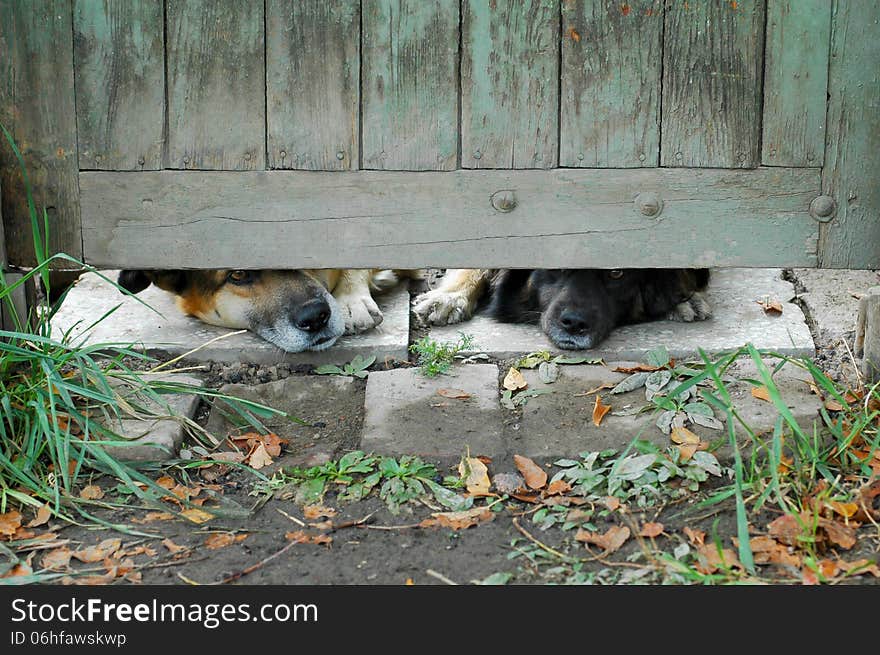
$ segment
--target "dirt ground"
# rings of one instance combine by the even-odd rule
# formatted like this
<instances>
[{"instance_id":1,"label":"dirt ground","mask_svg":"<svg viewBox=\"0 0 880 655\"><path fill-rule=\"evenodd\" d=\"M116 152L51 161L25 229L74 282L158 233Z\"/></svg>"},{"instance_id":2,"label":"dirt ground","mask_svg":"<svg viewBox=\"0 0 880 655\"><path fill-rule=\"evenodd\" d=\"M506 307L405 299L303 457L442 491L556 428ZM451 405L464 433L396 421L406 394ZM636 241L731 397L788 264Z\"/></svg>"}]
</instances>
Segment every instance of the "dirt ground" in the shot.
<instances>
[{"instance_id":1,"label":"dirt ground","mask_svg":"<svg viewBox=\"0 0 880 655\"><path fill-rule=\"evenodd\" d=\"M515 584L636 583L696 583L708 581L683 574L673 565L657 565L660 551L672 562L686 543L693 553L702 538L710 544L715 534L727 549L736 535L735 498L709 506L699 505L727 480L712 478L697 491L643 509L633 506L592 507L592 521L598 533L627 526L631 538L613 552L576 540L576 531L534 521L537 511L547 507L510 497L492 507L492 517L466 529L421 525L435 513L445 509L434 501L406 503L396 515L374 494L362 501L341 502L332 484L318 510L305 510L302 504L278 491L258 493L254 474L231 466L226 472L191 468L184 463L153 472L156 479L171 476L164 484L206 500L205 507L217 507L216 498L222 498L218 518L202 523L169 519L154 508L137 508L98 512L106 520L130 525L138 535L59 524L56 532L76 550L118 538L136 574L112 578L113 584L300 584L343 585L466 584L482 581ZM308 426L273 426L297 435L263 475L290 466L306 467L321 464L352 449L363 418L364 380L354 380L344 405L311 400L298 406L298 414ZM209 386L238 382L242 388L306 372L282 367L270 370L252 366L214 365L209 372ZM852 373L846 350L840 344L853 336L816 331L819 365L839 379ZM877 558L879 537L875 534L847 553L847 559ZM761 569L761 580L785 584L801 582L788 569L771 567ZM108 499L133 498L117 488L115 480L95 479ZM753 525L763 526L782 514L770 504L761 516L752 517ZM447 461L438 465L439 476L454 473ZM875 583L875 576L852 577L852 583ZM209 416L205 405L197 418L203 425ZM489 474L517 472L512 470L495 471L489 463ZM96 566L74 562L74 570Z\"/></svg>"}]
</instances>

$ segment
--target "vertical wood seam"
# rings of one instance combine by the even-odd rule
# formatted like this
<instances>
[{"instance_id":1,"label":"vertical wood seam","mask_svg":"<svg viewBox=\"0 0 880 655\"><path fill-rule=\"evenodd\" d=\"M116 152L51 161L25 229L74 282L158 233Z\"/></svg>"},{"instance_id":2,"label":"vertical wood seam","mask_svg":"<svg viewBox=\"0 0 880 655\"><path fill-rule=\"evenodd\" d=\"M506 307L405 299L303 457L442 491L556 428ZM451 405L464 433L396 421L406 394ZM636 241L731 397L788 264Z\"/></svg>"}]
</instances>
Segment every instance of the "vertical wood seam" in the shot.
<instances>
[{"instance_id":1,"label":"vertical wood seam","mask_svg":"<svg viewBox=\"0 0 880 655\"><path fill-rule=\"evenodd\" d=\"M263 77L264 121L264 161L263 170L269 170L269 153L268 134L269 130L268 121L269 116L268 107L268 32L268 4L267 0L263 0Z\"/></svg>"},{"instance_id":2,"label":"vertical wood seam","mask_svg":"<svg viewBox=\"0 0 880 655\"><path fill-rule=\"evenodd\" d=\"M658 128L658 134L657 149L655 153L655 167L663 167L662 160L663 134L663 110L665 63L666 33L666 22L668 10L668 5L671 0L665 0L661 3L662 11L662 22L660 40L660 48L659 93L657 111L656 116Z\"/></svg>"},{"instance_id":3,"label":"vertical wood seam","mask_svg":"<svg viewBox=\"0 0 880 655\"><path fill-rule=\"evenodd\" d=\"M169 139L170 132L169 123L169 116L170 98L169 94L168 45L168 29L167 6L168 0L162 0L163 14L163 58L164 80L164 102L162 143L161 164L162 169L168 169L170 164Z\"/></svg>"},{"instance_id":4,"label":"vertical wood seam","mask_svg":"<svg viewBox=\"0 0 880 655\"><path fill-rule=\"evenodd\" d=\"M76 90L77 79L76 70L75 23L74 7L76 0L69 0L70 24L71 33L70 38L71 57L70 60L75 70L71 72L73 103L74 142L76 149L76 160L78 169L79 153L79 133L78 116L76 99L77 95ZM75 175L76 193L76 201L79 210L81 205L80 194L79 175L77 170ZM79 235L80 253L83 253L84 243L84 239L81 221L80 220ZM48 233L45 238L48 240Z\"/></svg>"},{"instance_id":5,"label":"vertical wood seam","mask_svg":"<svg viewBox=\"0 0 880 655\"><path fill-rule=\"evenodd\" d=\"M359 41L358 64L358 116L357 120L358 124L358 141L357 145L358 153L358 170L364 170L364 148L363 144L364 124L364 91L363 93L364 82L364 0L359 0Z\"/></svg>"},{"instance_id":6,"label":"vertical wood seam","mask_svg":"<svg viewBox=\"0 0 880 655\"><path fill-rule=\"evenodd\" d=\"M820 179L820 193L828 194L830 187L830 183L826 178L826 168L829 164L828 152L831 146L830 141L832 131L829 123L831 83L831 70L833 55L833 36L839 0L832 0L828 34L827 36L828 52L826 72L825 117L825 126L823 144L823 158ZM817 241L817 268L824 268L826 251L825 244L828 239L832 221L819 224L819 235ZM841 202L835 199L839 208Z\"/></svg>"},{"instance_id":7,"label":"vertical wood seam","mask_svg":"<svg viewBox=\"0 0 880 655\"><path fill-rule=\"evenodd\" d=\"M764 0L764 5L763 28L761 31L762 46L761 51L762 55L760 59L761 69L760 74L757 79L760 86L758 93L758 120L759 122L757 134L757 156L753 168L763 165L764 110L766 83L767 53L767 30L769 22L769 4L768 0Z\"/></svg>"}]
</instances>

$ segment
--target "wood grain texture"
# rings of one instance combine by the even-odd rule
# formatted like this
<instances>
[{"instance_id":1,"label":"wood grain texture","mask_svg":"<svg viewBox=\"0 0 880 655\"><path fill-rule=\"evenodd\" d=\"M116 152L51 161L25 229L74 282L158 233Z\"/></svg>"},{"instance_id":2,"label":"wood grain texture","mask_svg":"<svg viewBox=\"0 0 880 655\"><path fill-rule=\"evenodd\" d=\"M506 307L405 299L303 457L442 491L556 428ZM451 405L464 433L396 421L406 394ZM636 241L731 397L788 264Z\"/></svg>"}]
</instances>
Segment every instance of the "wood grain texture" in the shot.
<instances>
[{"instance_id":1,"label":"wood grain texture","mask_svg":"<svg viewBox=\"0 0 880 655\"><path fill-rule=\"evenodd\" d=\"M832 32L825 165L823 172L823 192L836 200L837 209L835 219L823 225L820 247L820 262L823 267L840 268L880 268L880 185L877 180L880 169L880 66L880 39L877 34L880 23L880 5L870 0L848 0L835 3Z\"/></svg>"},{"instance_id":2,"label":"wood grain texture","mask_svg":"<svg viewBox=\"0 0 880 655\"><path fill-rule=\"evenodd\" d=\"M559 0L464 0L462 20L462 58L461 77L462 99L462 168L554 168L558 162Z\"/></svg>"},{"instance_id":3,"label":"wood grain texture","mask_svg":"<svg viewBox=\"0 0 880 655\"><path fill-rule=\"evenodd\" d=\"M3 74L0 84L0 116L11 133L23 155L37 212L41 220L43 209L48 213L50 226L49 252L64 252L73 257L81 257L81 235L77 170L77 146L73 67L72 12L70 0L0 0L0 64ZM2 189L2 212L5 224L7 255L11 265L28 266L35 264L33 238L24 181L18 163L4 137L0 147L0 185Z\"/></svg>"},{"instance_id":4,"label":"wood grain texture","mask_svg":"<svg viewBox=\"0 0 880 655\"><path fill-rule=\"evenodd\" d=\"M562 0L562 39L560 165L568 167L653 167L659 164L661 72L662 68L663 0L637 0L622 4L616 0Z\"/></svg>"},{"instance_id":5,"label":"wood grain texture","mask_svg":"<svg viewBox=\"0 0 880 655\"><path fill-rule=\"evenodd\" d=\"M831 3L827 0L768 0L764 84L762 162L766 165L793 166L815 166L823 164L824 151Z\"/></svg>"},{"instance_id":6,"label":"wood grain texture","mask_svg":"<svg viewBox=\"0 0 880 655\"><path fill-rule=\"evenodd\" d=\"M168 167L180 169L259 170L265 168L265 91L263 3L259 1L231 2L224 0L166 0L167 36L168 114Z\"/></svg>"},{"instance_id":7,"label":"wood grain texture","mask_svg":"<svg viewBox=\"0 0 880 655\"><path fill-rule=\"evenodd\" d=\"M267 100L268 152L270 168L317 170L357 170L359 165L360 0L267 0Z\"/></svg>"},{"instance_id":8,"label":"wood grain texture","mask_svg":"<svg viewBox=\"0 0 880 655\"><path fill-rule=\"evenodd\" d=\"M667 4L665 19L661 160L662 166L733 167L750 168L760 163L761 99L765 0L716 1L671 0Z\"/></svg>"},{"instance_id":9,"label":"wood grain texture","mask_svg":"<svg viewBox=\"0 0 880 655\"><path fill-rule=\"evenodd\" d=\"M362 58L362 167L369 169L402 170L451 170L456 167L458 150L458 52L459 0L362 0L363 47Z\"/></svg>"},{"instance_id":10,"label":"wood grain texture","mask_svg":"<svg viewBox=\"0 0 880 655\"><path fill-rule=\"evenodd\" d=\"M437 267L815 266L818 225L806 212L821 183L819 169L768 168L749 171L682 169L632 169L609 172L598 169L560 169L546 171L461 170L452 172L318 172L280 171L239 173L170 171L133 173L81 172L86 261L100 267L214 268ZM633 201L638 194L652 191L660 196L665 208L652 219L641 213ZM513 197L513 210L505 212L494 209L491 196L500 190Z\"/></svg>"},{"instance_id":11,"label":"wood grain texture","mask_svg":"<svg viewBox=\"0 0 880 655\"><path fill-rule=\"evenodd\" d=\"M164 45L164 24L162 2L120 2L116 0L74 0L74 33L75 77L79 168L84 169L111 170L154 170L162 167L165 100Z\"/></svg>"}]
</instances>

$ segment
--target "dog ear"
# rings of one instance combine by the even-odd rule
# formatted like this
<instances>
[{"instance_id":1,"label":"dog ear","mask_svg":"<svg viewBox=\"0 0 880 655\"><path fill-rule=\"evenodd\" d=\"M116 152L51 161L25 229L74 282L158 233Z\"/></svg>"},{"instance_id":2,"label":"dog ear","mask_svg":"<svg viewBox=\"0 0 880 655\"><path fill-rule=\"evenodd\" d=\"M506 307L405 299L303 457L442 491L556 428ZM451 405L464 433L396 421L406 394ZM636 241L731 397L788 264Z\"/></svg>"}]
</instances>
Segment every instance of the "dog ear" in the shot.
<instances>
[{"instance_id":1,"label":"dog ear","mask_svg":"<svg viewBox=\"0 0 880 655\"><path fill-rule=\"evenodd\" d=\"M149 287L152 281L146 271L136 270L121 270L117 279L117 284L125 290L133 294L138 293Z\"/></svg>"}]
</instances>

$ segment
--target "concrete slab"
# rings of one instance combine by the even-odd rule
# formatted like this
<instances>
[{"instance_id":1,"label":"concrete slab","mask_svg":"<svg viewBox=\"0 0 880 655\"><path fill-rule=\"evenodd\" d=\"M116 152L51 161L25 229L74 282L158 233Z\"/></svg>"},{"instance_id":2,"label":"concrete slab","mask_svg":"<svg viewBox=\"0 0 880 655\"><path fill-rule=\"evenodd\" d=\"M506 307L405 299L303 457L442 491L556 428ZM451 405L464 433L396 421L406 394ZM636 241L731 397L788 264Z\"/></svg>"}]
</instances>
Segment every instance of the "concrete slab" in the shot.
<instances>
[{"instance_id":1,"label":"concrete slab","mask_svg":"<svg viewBox=\"0 0 880 655\"><path fill-rule=\"evenodd\" d=\"M622 327L616 330L598 348L585 351L565 351L613 360L643 360L647 352L664 345L673 357L680 358L695 356L699 347L711 353L737 348L750 341L759 349L772 349L783 355L814 355L814 344L800 307L788 301L794 297L793 285L781 278L781 269L721 269L713 272L709 293L714 309L714 318L703 322L687 323L660 321ZM559 352L537 326L500 324L481 315L466 323L432 328L429 336L439 341L455 341L460 331L473 335L478 350L500 358L516 357L525 352L544 350ZM783 303L784 310L781 316L766 315L756 300L768 295Z\"/></svg>"},{"instance_id":2,"label":"concrete slab","mask_svg":"<svg viewBox=\"0 0 880 655\"><path fill-rule=\"evenodd\" d=\"M53 322L53 329L64 331L74 326L73 334L78 336L94 321L118 305L117 309L88 333L89 343L138 343L149 353L175 356L205 346L188 356L193 361L244 362L259 364L316 364L348 362L357 354L366 356L375 354L380 362L387 357L406 360L409 334L409 295L404 283L376 299L384 314L384 322L375 329L359 335L345 336L327 350L318 352L288 353L251 333L232 335L207 345L210 340L235 332L228 329L207 325L197 319L183 315L176 306L172 295L153 286L137 295L142 302L125 295L95 274L89 273L83 275L69 293ZM116 280L117 271L102 271L109 279Z\"/></svg>"},{"instance_id":3,"label":"concrete slab","mask_svg":"<svg viewBox=\"0 0 880 655\"><path fill-rule=\"evenodd\" d=\"M872 287L880 284L880 272L867 270L831 269L793 269L793 273L802 290L797 296L805 303L817 329L830 335L844 336L855 330L858 311L859 297Z\"/></svg>"},{"instance_id":4,"label":"concrete slab","mask_svg":"<svg viewBox=\"0 0 880 655\"><path fill-rule=\"evenodd\" d=\"M164 461L176 457L186 434L183 423L179 419L171 418L125 418L124 416L104 423L105 426L131 442L124 445L109 445L104 448L114 458L127 461ZM172 394L162 395L168 404L167 408L140 394L131 391L125 392L123 384L118 389L130 403L138 403L157 415L194 418L199 402L199 396L195 394ZM159 380L200 387L203 383L198 378L178 374L158 375Z\"/></svg>"},{"instance_id":5,"label":"concrete slab","mask_svg":"<svg viewBox=\"0 0 880 655\"><path fill-rule=\"evenodd\" d=\"M361 427L361 417L364 398L364 382L349 377L331 376L297 376L258 385L226 384L219 389L220 393L256 402L288 414L272 416L261 421L268 430L287 440L282 459L276 461L281 465L310 465L314 462L325 461L357 446ZM205 428L219 439L255 430L237 416L229 414L229 407L225 401L219 400L214 403Z\"/></svg>"},{"instance_id":6,"label":"concrete slab","mask_svg":"<svg viewBox=\"0 0 880 655\"><path fill-rule=\"evenodd\" d=\"M602 403L613 407L597 428L591 420L596 395L584 396L585 392L606 383L615 384L627 376L612 371L617 364L607 366L561 366L559 379L551 384L541 383L536 370L522 371L530 389L541 389L550 392L529 399L523 407L520 422L505 433L509 449L513 452L546 461L561 457L572 457L583 451L597 451L612 448L623 451L634 439L647 440L662 448L672 445L670 438L655 425L659 415L651 410L638 414L618 415L614 413L633 411L650 406L645 396L645 388L622 394L610 394L609 390L601 390ZM758 378L756 367L751 360L739 359L725 374L732 379L726 384L737 412L756 434L771 433L778 415L773 404L756 398L751 393L753 385L745 380ZM800 425L810 429L813 420L818 418L820 400L811 393L807 381L812 378L804 371L787 363L774 377L783 399ZM721 440L726 444L728 429L718 430L689 424L687 428L711 443ZM743 448L749 447L746 432L737 424L738 441ZM733 454L725 444L715 453L723 460ZM768 359L768 367L776 362Z\"/></svg>"},{"instance_id":7,"label":"concrete slab","mask_svg":"<svg viewBox=\"0 0 880 655\"><path fill-rule=\"evenodd\" d=\"M368 376L365 403L365 415L361 446L364 451L387 455L414 455L455 462L469 449L472 456L499 457L507 451L502 438L502 412L498 400L498 367L492 364L455 365L450 374L429 378L422 375L415 368L373 372ZM465 398L451 398L438 394L441 389L459 390L471 396Z\"/></svg>"}]
</instances>

